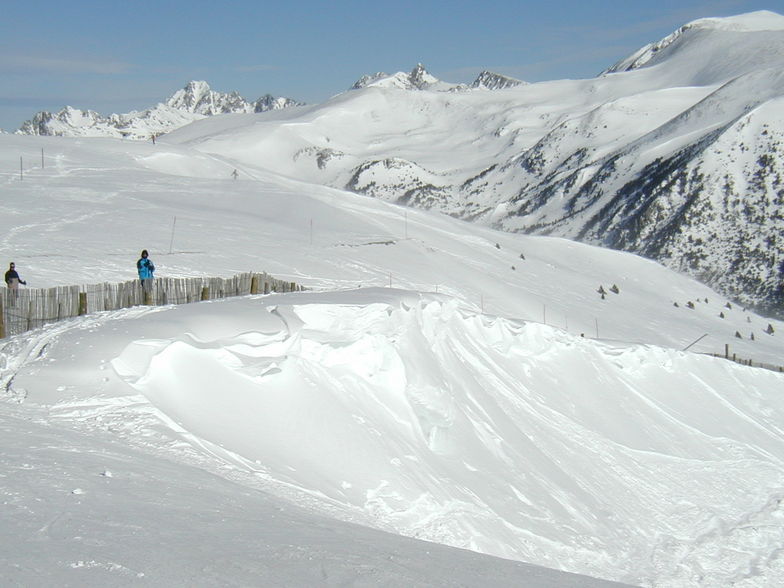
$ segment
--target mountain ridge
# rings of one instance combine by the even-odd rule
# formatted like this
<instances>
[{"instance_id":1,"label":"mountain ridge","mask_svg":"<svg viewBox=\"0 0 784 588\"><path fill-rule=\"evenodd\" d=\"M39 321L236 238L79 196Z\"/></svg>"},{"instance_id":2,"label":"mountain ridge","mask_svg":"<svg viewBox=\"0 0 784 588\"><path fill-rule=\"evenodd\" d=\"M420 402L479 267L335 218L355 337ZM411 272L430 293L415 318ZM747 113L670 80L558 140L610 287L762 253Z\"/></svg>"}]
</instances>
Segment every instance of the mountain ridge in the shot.
<instances>
[{"instance_id":1,"label":"mountain ridge","mask_svg":"<svg viewBox=\"0 0 784 588\"><path fill-rule=\"evenodd\" d=\"M41 111L22 124L16 134L52 136L83 136L127 138L145 140L180 127L205 117L226 114L262 112L304 105L291 98L275 97L269 94L264 95L251 103L235 91L225 93L213 91L206 81L194 81L189 82L165 101L142 111L104 116L92 110L81 110L68 106L55 113Z\"/></svg>"}]
</instances>

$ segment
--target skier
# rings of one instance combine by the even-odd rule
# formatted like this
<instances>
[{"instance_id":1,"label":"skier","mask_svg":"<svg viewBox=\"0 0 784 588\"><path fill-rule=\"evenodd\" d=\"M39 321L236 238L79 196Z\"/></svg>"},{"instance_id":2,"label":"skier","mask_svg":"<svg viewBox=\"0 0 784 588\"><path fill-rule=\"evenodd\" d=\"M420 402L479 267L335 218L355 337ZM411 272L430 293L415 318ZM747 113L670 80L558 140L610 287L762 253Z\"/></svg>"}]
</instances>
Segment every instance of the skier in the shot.
<instances>
[{"instance_id":1,"label":"skier","mask_svg":"<svg viewBox=\"0 0 784 588\"><path fill-rule=\"evenodd\" d=\"M141 252L141 257L137 262L137 269L143 290L146 294L152 292L155 266L149 258L148 252L146 249Z\"/></svg>"},{"instance_id":2,"label":"skier","mask_svg":"<svg viewBox=\"0 0 784 588\"><path fill-rule=\"evenodd\" d=\"M9 289L9 290L13 291L14 297L18 297L18 287L20 283L26 286L26 282L21 279L18 273L15 269L15 263L11 262L8 270L5 274L5 281Z\"/></svg>"}]
</instances>

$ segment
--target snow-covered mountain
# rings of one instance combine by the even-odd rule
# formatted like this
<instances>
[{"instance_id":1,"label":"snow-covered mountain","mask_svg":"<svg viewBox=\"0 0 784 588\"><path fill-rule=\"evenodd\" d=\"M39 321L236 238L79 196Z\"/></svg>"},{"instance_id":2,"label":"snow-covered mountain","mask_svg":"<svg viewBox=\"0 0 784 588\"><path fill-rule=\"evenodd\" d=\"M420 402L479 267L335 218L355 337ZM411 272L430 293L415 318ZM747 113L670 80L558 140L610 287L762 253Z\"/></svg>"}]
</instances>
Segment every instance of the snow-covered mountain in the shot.
<instances>
[{"instance_id":1,"label":"snow-covered mountain","mask_svg":"<svg viewBox=\"0 0 784 588\"><path fill-rule=\"evenodd\" d=\"M512 85L483 75L471 86L442 83L419 65L410 73L378 74L359 81L352 90L312 109L294 112L290 119L248 128L235 147L218 136L200 137L210 126L185 129L173 141L199 140L201 149L242 159L263 158L271 169L299 178L413 206L434 209L510 231L561 236L646 255L700 279L736 300L780 316L784 315L784 116L784 16L764 11L734 17L702 19L688 24L666 38L641 49L595 78ZM482 87L500 87L494 92L478 91Z\"/></svg>"},{"instance_id":2,"label":"snow-covered mountain","mask_svg":"<svg viewBox=\"0 0 784 588\"><path fill-rule=\"evenodd\" d=\"M80 110L67 106L56 113L41 111L24 123L16 133L30 135L110 137L118 137L144 140L180 127L205 117L221 114L264 112L302 105L292 99L265 95L250 103L236 92L227 93L215 92L205 81L191 81L183 88L174 93L168 100L144 111L105 116L93 111Z\"/></svg>"},{"instance_id":3,"label":"snow-covered mountain","mask_svg":"<svg viewBox=\"0 0 784 588\"><path fill-rule=\"evenodd\" d=\"M392 75L382 72L363 76L355 82L351 89L356 90L366 88L394 88L402 90L455 91L466 90L470 88L478 88L492 90L502 89L524 84L525 82L500 74L483 70L471 84L455 84L443 81L430 74L423 64L419 63L409 72L398 72Z\"/></svg>"},{"instance_id":4,"label":"snow-covered mountain","mask_svg":"<svg viewBox=\"0 0 784 588\"><path fill-rule=\"evenodd\" d=\"M411 72L398 72L391 75L384 72L380 72L362 77L351 87L355 90L365 88L393 88L403 90L423 90L442 91L455 89L461 85L441 81L426 70L425 66L420 63L413 68Z\"/></svg>"},{"instance_id":5,"label":"snow-covered mountain","mask_svg":"<svg viewBox=\"0 0 784 588\"><path fill-rule=\"evenodd\" d=\"M784 176L784 120L780 114L784 90L784 16L762 11L726 18L705 18L687 24L665 38L642 48L593 79L527 83L484 71L472 84L444 83L418 64L409 72L363 76L349 91L313 108L299 109L261 123L237 122L248 126L237 146L213 134L213 125L205 124L183 130L174 141L198 140L201 149L250 163L261 157L269 169L302 179L413 206L433 209L509 231L561 236L643 254L704 281L729 297L769 313L784 317L784 203L781 186ZM180 128L196 119L227 112L257 112L291 105L290 101L268 97L251 104L235 94L214 93L204 82L193 82L162 105L144 112L106 117L67 108L56 115L40 114L23 128L28 133L147 137L153 132Z\"/></svg>"}]
</instances>

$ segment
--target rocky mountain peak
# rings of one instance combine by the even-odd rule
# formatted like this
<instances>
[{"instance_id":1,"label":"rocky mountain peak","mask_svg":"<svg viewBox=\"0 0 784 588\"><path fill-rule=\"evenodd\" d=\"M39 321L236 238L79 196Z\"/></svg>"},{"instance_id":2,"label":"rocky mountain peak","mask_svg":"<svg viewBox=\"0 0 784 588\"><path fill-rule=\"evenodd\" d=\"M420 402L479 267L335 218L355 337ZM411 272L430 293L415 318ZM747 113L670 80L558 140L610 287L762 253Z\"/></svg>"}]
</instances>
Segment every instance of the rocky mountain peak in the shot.
<instances>
[{"instance_id":1,"label":"rocky mountain peak","mask_svg":"<svg viewBox=\"0 0 784 588\"><path fill-rule=\"evenodd\" d=\"M488 71L482 71L470 86L472 88L478 88L492 90L504 89L521 85L526 83L526 82L500 74Z\"/></svg>"},{"instance_id":2,"label":"rocky mountain peak","mask_svg":"<svg viewBox=\"0 0 784 588\"><path fill-rule=\"evenodd\" d=\"M419 89L422 89L438 82L439 80L427 72L426 67L419 62L412 70L408 77L411 85Z\"/></svg>"},{"instance_id":3,"label":"rocky mountain peak","mask_svg":"<svg viewBox=\"0 0 784 588\"><path fill-rule=\"evenodd\" d=\"M209 116L219 114L239 112L252 112L253 108L245 99L236 92L222 93L213 91L205 81L190 81L184 88L178 91L166 101L166 105L179 110Z\"/></svg>"}]
</instances>

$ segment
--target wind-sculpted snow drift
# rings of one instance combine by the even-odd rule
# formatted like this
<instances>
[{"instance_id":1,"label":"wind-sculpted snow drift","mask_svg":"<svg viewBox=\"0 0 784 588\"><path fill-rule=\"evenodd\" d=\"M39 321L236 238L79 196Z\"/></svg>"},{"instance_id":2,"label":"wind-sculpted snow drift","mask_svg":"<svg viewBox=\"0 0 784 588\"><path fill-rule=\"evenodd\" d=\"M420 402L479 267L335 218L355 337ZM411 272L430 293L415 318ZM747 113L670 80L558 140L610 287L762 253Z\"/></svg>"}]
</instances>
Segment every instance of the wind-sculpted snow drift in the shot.
<instances>
[{"instance_id":1,"label":"wind-sculpted snow drift","mask_svg":"<svg viewBox=\"0 0 784 588\"><path fill-rule=\"evenodd\" d=\"M780 376L763 370L754 371L718 360L650 347L610 347L550 328L482 315L446 297L380 290L330 294L305 294L215 303L215 315L182 307L140 317L134 329L149 335L132 341L111 361L116 372L160 411L160 416L195 446L259 476L274 486L299 489L337 515L424 539L590 575L649 585L723 585L742 580L772 585L784 580L784 570L776 558L784 537L781 478L784 473L784 438L780 424L784 415Z\"/></svg>"}]
</instances>

